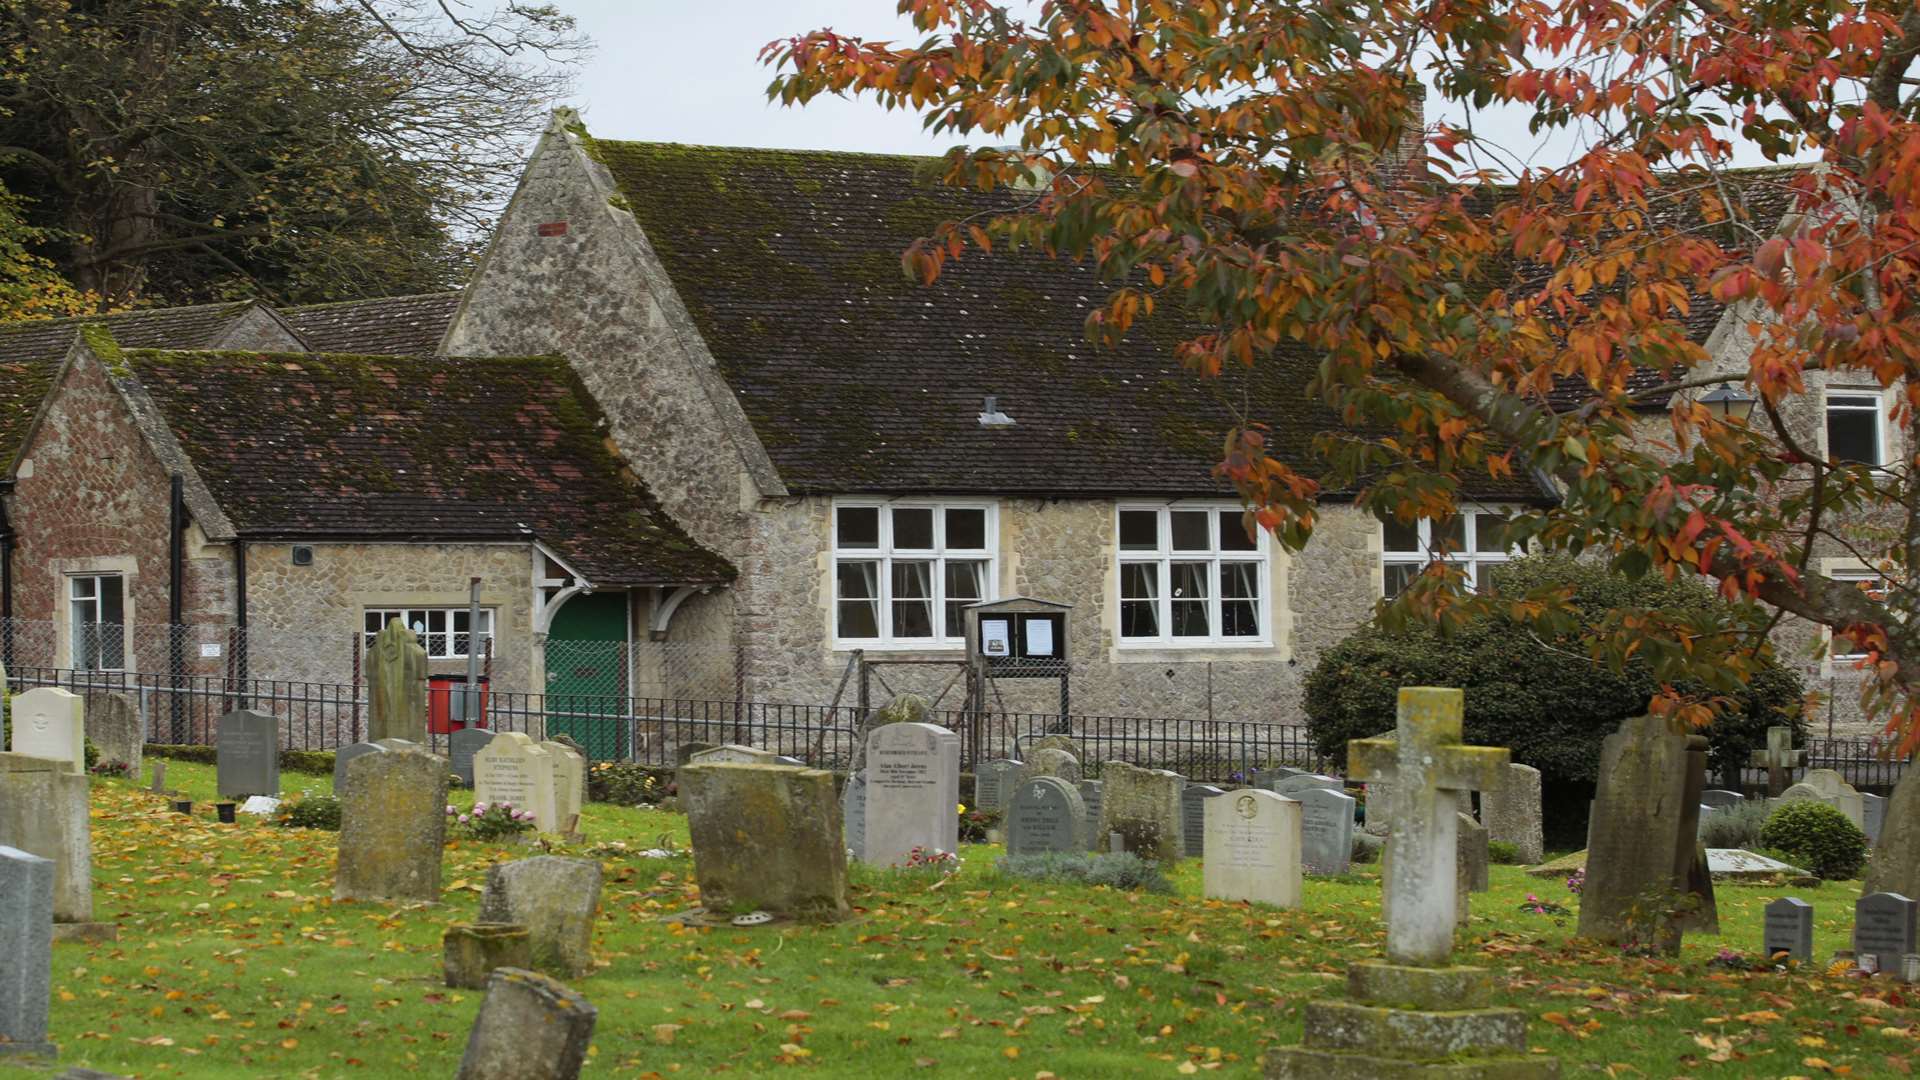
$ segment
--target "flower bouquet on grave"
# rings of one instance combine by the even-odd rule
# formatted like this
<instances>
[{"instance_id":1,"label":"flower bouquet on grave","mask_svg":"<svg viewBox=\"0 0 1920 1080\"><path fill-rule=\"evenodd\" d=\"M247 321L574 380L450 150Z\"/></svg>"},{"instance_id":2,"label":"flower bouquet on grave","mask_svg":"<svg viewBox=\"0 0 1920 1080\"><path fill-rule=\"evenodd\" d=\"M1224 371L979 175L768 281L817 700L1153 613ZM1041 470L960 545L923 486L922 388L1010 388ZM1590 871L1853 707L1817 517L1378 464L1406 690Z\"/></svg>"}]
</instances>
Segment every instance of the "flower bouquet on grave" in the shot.
<instances>
[{"instance_id":1,"label":"flower bouquet on grave","mask_svg":"<svg viewBox=\"0 0 1920 1080\"><path fill-rule=\"evenodd\" d=\"M962 864L957 854L926 847L914 847L909 851L907 861L900 867L905 872L937 876L938 880L928 888L937 890L961 871Z\"/></svg>"},{"instance_id":2,"label":"flower bouquet on grave","mask_svg":"<svg viewBox=\"0 0 1920 1080\"><path fill-rule=\"evenodd\" d=\"M1518 910L1532 914L1552 916L1565 916L1571 914L1570 909L1560 904L1554 902L1542 900L1530 892L1523 903L1518 906Z\"/></svg>"},{"instance_id":3,"label":"flower bouquet on grave","mask_svg":"<svg viewBox=\"0 0 1920 1080\"><path fill-rule=\"evenodd\" d=\"M453 805L446 806L450 827L468 838L484 842L500 841L516 835L533 831L536 826L534 813L529 810L516 810L510 802L502 801L495 803L477 802L469 812L462 812Z\"/></svg>"}]
</instances>

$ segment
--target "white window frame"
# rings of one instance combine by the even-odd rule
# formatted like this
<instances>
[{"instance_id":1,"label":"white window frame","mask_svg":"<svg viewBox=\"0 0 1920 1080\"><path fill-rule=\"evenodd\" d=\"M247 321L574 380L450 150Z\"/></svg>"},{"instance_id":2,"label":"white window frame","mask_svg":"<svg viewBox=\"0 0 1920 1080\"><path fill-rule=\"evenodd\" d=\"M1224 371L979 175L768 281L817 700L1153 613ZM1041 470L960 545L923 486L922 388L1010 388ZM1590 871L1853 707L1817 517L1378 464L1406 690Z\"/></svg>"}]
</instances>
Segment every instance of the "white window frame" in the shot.
<instances>
[{"instance_id":1,"label":"white window frame","mask_svg":"<svg viewBox=\"0 0 1920 1080\"><path fill-rule=\"evenodd\" d=\"M65 575L66 582L65 593L70 662L74 670L118 672L127 670L131 639L130 603L126 574L119 572L82 572ZM107 625L101 622L101 585L108 580L114 582L120 593L121 618L118 666L82 667L85 651L83 626ZM77 596L77 592L81 581L93 581L94 594L90 597ZM90 604L94 617L91 622L83 622L79 617L81 604Z\"/></svg>"},{"instance_id":2,"label":"white window frame","mask_svg":"<svg viewBox=\"0 0 1920 1080\"><path fill-rule=\"evenodd\" d=\"M1387 548L1386 522L1380 522L1381 550L1381 595L1387 599L1395 595L1387 591L1390 567L1409 566L1423 569L1437 561L1464 568L1467 583L1474 589L1480 588L1480 570L1510 561L1525 551L1510 546L1498 553L1477 551L1480 516L1512 518L1521 508L1491 506L1462 508L1456 513L1464 516L1462 550L1445 552L1440 551L1434 538L1432 519L1421 518L1415 524L1418 537L1417 550L1395 551Z\"/></svg>"},{"instance_id":3,"label":"white window frame","mask_svg":"<svg viewBox=\"0 0 1920 1080\"><path fill-rule=\"evenodd\" d=\"M945 636L947 560L986 563L979 604L998 599L999 561L999 502L990 499L940 498L882 499L847 498L834 500L830 509L831 555L827 589L830 631L835 649L920 650L964 650L965 636ZM930 637L898 637L894 631L893 563L899 561L932 563L930 587L934 635ZM878 562L878 636L862 638L840 634L841 589L840 564ZM930 510L935 529L932 549L895 548L892 512L903 509ZM946 544L946 510L984 510L984 548L948 548ZM840 510L872 508L878 511L878 534L876 547L842 547L840 532Z\"/></svg>"},{"instance_id":4,"label":"white window frame","mask_svg":"<svg viewBox=\"0 0 1920 1080\"><path fill-rule=\"evenodd\" d=\"M1829 426L1834 412L1871 414L1874 421L1874 444L1877 460L1863 463L1874 469L1886 469L1891 455L1888 440L1887 404L1884 392L1880 387L1860 387L1830 386L1822 389L1821 439L1823 456L1830 461L1835 461L1829 438ZM1836 398L1849 400L1844 404L1836 403Z\"/></svg>"},{"instance_id":5,"label":"white window frame","mask_svg":"<svg viewBox=\"0 0 1920 1080\"><path fill-rule=\"evenodd\" d=\"M1114 517L1115 585L1111 602L1115 605L1114 640L1118 649L1194 649L1271 648L1274 598L1269 532L1257 529L1252 551L1222 551L1220 544L1222 511L1238 517L1246 508L1237 502L1213 501L1133 502L1116 504ZM1207 602L1209 635L1173 635L1172 567L1174 563L1208 563L1209 587ZM1223 564L1251 564L1257 567L1255 607L1256 635L1231 636L1222 634L1223 622L1221 617ZM1156 628L1161 632L1154 636L1128 636L1124 634L1123 600L1125 588L1125 565L1150 564L1157 565ZM1208 547L1204 550L1173 550L1171 514L1182 511L1206 512L1208 523ZM1157 512L1156 551L1121 549L1120 526L1122 513Z\"/></svg>"},{"instance_id":6,"label":"white window frame","mask_svg":"<svg viewBox=\"0 0 1920 1080\"><path fill-rule=\"evenodd\" d=\"M456 632L453 627L453 614L466 615L470 609L465 605L429 605L398 608L367 607L362 610L363 639L366 648L371 648L377 633L365 630L367 617L378 615L380 629L384 628L397 616L414 632L431 660L463 660L468 658L467 652L453 652ZM482 641L494 640L497 624L496 608L482 605L480 612L482 628L477 635ZM441 632L433 629L434 616L443 616L446 629ZM445 651L435 652L435 644L441 644Z\"/></svg>"},{"instance_id":7,"label":"white window frame","mask_svg":"<svg viewBox=\"0 0 1920 1080\"><path fill-rule=\"evenodd\" d=\"M1885 575L1873 570L1856 567L1844 568L1827 570L1827 575L1832 581L1860 583L1869 582L1879 583L1881 594L1885 594L1887 587ZM1828 630L1828 660L1834 662L1856 662L1864 659L1869 655L1866 651L1841 653L1834 651L1842 635Z\"/></svg>"}]
</instances>

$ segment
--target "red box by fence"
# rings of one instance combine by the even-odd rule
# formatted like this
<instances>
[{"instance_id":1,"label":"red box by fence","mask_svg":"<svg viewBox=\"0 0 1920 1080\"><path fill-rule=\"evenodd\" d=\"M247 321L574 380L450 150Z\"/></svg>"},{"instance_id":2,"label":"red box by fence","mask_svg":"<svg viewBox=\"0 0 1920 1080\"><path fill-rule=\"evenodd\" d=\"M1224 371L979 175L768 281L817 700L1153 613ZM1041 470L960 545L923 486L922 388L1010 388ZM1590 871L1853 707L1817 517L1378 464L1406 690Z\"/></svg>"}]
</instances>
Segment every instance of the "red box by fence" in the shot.
<instances>
[{"instance_id":1,"label":"red box by fence","mask_svg":"<svg viewBox=\"0 0 1920 1080\"><path fill-rule=\"evenodd\" d=\"M433 734L447 734L464 729L470 725L466 722L452 718L453 692L464 691L466 675L444 675L430 675L428 679L428 718L429 732ZM487 713L489 689L487 676L478 678L479 716L483 718L471 726L486 727L484 719Z\"/></svg>"}]
</instances>

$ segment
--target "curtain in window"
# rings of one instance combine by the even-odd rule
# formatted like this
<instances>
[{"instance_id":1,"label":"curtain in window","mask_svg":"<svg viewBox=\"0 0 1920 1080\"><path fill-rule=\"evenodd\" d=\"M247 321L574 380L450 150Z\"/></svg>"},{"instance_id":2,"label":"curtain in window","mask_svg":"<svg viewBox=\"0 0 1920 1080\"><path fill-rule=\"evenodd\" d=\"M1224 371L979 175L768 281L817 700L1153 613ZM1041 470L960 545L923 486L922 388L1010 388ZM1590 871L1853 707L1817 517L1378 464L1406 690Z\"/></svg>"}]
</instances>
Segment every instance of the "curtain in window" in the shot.
<instances>
[{"instance_id":1,"label":"curtain in window","mask_svg":"<svg viewBox=\"0 0 1920 1080\"><path fill-rule=\"evenodd\" d=\"M1121 568L1121 637L1126 638L1151 638L1159 636L1159 565L1155 563L1122 563Z\"/></svg>"},{"instance_id":2,"label":"curtain in window","mask_svg":"<svg viewBox=\"0 0 1920 1080\"><path fill-rule=\"evenodd\" d=\"M843 561L836 566L838 634L843 638L870 639L879 637L879 563L871 561Z\"/></svg>"},{"instance_id":3,"label":"curtain in window","mask_svg":"<svg viewBox=\"0 0 1920 1080\"><path fill-rule=\"evenodd\" d=\"M931 638L933 634L933 620L932 563L927 561L910 561L896 560L892 565L892 594L893 636L897 638Z\"/></svg>"},{"instance_id":4,"label":"curtain in window","mask_svg":"<svg viewBox=\"0 0 1920 1080\"><path fill-rule=\"evenodd\" d=\"M1172 598L1171 631L1174 636L1208 636L1210 632L1208 612L1210 565L1206 563L1175 562L1171 564L1170 594Z\"/></svg>"},{"instance_id":5,"label":"curtain in window","mask_svg":"<svg viewBox=\"0 0 1920 1080\"><path fill-rule=\"evenodd\" d=\"M985 561L963 560L950 560L945 563L945 637L962 638L965 632L964 608L984 599L986 565Z\"/></svg>"},{"instance_id":6,"label":"curtain in window","mask_svg":"<svg viewBox=\"0 0 1920 1080\"><path fill-rule=\"evenodd\" d=\"M1260 634L1258 613L1259 591L1259 565L1251 562L1223 562L1221 564L1221 599L1222 637L1256 637Z\"/></svg>"}]
</instances>

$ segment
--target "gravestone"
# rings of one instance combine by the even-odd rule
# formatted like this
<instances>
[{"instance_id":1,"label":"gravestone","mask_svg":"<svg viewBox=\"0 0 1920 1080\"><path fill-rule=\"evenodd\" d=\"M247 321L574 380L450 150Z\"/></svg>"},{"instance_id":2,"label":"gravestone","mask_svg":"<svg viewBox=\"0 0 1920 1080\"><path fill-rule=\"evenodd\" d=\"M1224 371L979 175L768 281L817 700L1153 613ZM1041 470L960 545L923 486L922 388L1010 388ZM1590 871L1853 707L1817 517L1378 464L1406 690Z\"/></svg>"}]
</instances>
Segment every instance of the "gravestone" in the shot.
<instances>
[{"instance_id":1,"label":"gravestone","mask_svg":"<svg viewBox=\"0 0 1920 1080\"><path fill-rule=\"evenodd\" d=\"M1026 760L1019 773L1019 781L1026 781L1038 776L1054 776L1075 784L1081 779L1081 769L1079 759L1069 751L1048 747L1039 747L1030 751Z\"/></svg>"},{"instance_id":2,"label":"gravestone","mask_svg":"<svg viewBox=\"0 0 1920 1080\"><path fill-rule=\"evenodd\" d=\"M775 764L778 756L774 751L738 744L726 744L701 750L691 755L687 764Z\"/></svg>"},{"instance_id":3,"label":"gravestone","mask_svg":"<svg viewBox=\"0 0 1920 1080\"><path fill-rule=\"evenodd\" d=\"M1005 810L1008 800L1007 787L1018 782L1018 775L1023 763L1013 759L1001 759L979 763L974 770L975 783L973 800L976 810Z\"/></svg>"},{"instance_id":4,"label":"gravestone","mask_svg":"<svg viewBox=\"0 0 1920 1080\"><path fill-rule=\"evenodd\" d=\"M865 861L866 781L864 772L856 772L848 777L841 797L845 845L851 858Z\"/></svg>"},{"instance_id":5,"label":"gravestone","mask_svg":"<svg viewBox=\"0 0 1920 1080\"><path fill-rule=\"evenodd\" d=\"M1306 774L1307 770L1283 765L1251 770L1249 777L1249 785L1272 791L1272 785L1289 778Z\"/></svg>"},{"instance_id":6,"label":"gravestone","mask_svg":"<svg viewBox=\"0 0 1920 1080\"><path fill-rule=\"evenodd\" d=\"M85 738L93 740L101 763L119 763L127 766L129 776L137 777L142 768L146 741L145 725L135 698L131 693L112 691L93 691L84 695Z\"/></svg>"},{"instance_id":7,"label":"gravestone","mask_svg":"<svg viewBox=\"0 0 1920 1080\"><path fill-rule=\"evenodd\" d=\"M369 651L368 672L369 741L397 738L420 744L427 743L427 655L415 634L396 616L377 635Z\"/></svg>"},{"instance_id":8,"label":"gravestone","mask_svg":"<svg viewBox=\"0 0 1920 1080\"><path fill-rule=\"evenodd\" d=\"M1392 784L1383 782L1372 782L1363 786L1366 798L1363 810L1364 821L1363 828L1369 835L1384 837L1390 835L1392 818Z\"/></svg>"},{"instance_id":9,"label":"gravestone","mask_svg":"<svg viewBox=\"0 0 1920 1080\"><path fill-rule=\"evenodd\" d=\"M1346 873L1350 866L1353 838L1356 800L1343 792L1323 787L1310 787L1288 796L1301 805L1301 860L1305 872L1318 876L1330 876Z\"/></svg>"},{"instance_id":10,"label":"gravestone","mask_svg":"<svg viewBox=\"0 0 1920 1080\"><path fill-rule=\"evenodd\" d=\"M586 762L584 756L569 745L555 741L546 741L539 744L541 748L547 751L554 771L554 788L556 808L556 831L565 831L574 827L586 801Z\"/></svg>"},{"instance_id":11,"label":"gravestone","mask_svg":"<svg viewBox=\"0 0 1920 1080\"><path fill-rule=\"evenodd\" d=\"M1140 768L1124 762L1108 761L1102 768L1101 822L1098 832L1100 850L1112 851L1113 834L1119 833L1126 850L1152 862L1171 863L1177 860L1182 848L1182 818L1184 778L1170 771Z\"/></svg>"},{"instance_id":12,"label":"gravestone","mask_svg":"<svg viewBox=\"0 0 1920 1080\"><path fill-rule=\"evenodd\" d=\"M1700 802L1704 805L1720 809L1742 805L1745 801L1745 796L1739 792L1722 789L1709 789L1701 793Z\"/></svg>"},{"instance_id":13,"label":"gravestone","mask_svg":"<svg viewBox=\"0 0 1920 1080\"><path fill-rule=\"evenodd\" d=\"M0 845L0 1061L12 1057L55 1057L58 1049L47 1039L51 994L51 955L55 866L52 861L11 846Z\"/></svg>"},{"instance_id":14,"label":"gravestone","mask_svg":"<svg viewBox=\"0 0 1920 1080\"><path fill-rule=\"evenodd\" d=\"M1474 892L1486 892L1490 890L1490 878L1488 842L1489 831L1468 813L1458 812L1458 826L1456 848L1456 896L1458 900L1456 925L1466 925L1470 916L1470 894Z\"/></svg>"},{"instance_id":15,"label":"gravestone","mask_svg":"<svg viewBox=\"0 0 1920 1080\"><path fill-rule=\"evenodd\" d=\"M849 917L846 852L832 773L792 765L688 765L681 770L680 795L691 834L695 873L704 906L714 912L765 910L789 917L833 922Z\"/></svg>"},{"instance_id":16,"label":"gravestone","mask_svg":"<svg viewBox=\"0 0 1920 1080\"><path fill-rule=\"evenodd\" d=\"M1503 1080L1542 1080L1560 1075L1556 1060L1526 1051L1527 1014L1515 1008L1489 1008L1493 980L1485 969L1447 965L1457 916L1459 794L1498 789L1507 763L1506 749L1461 744L1463 693L1452 688L1406 687L1399 692L1399 724L1392 739L1354 740L1347 745L1351 772L1356 781L1392 780L1399 801L1384 864L1388 960L1356 962L1348 971L1348 1000L1320 999L1304 1003L1304 1043L1271 1051L1262 1062L1268 1080L1327 1080L1332 1077L1499 1077Z\"/></svg>"},{"instance_id":17,"label":"gravestone","mask_svg":"<svg viewBox=\"0 0 1920 1080\"><path fill-rule=\"evenodd\" d=\"M489 975L486 994L471 1031L456 1080L575 1080L583 1067L597 1018L597 1009L582 996L557 981L534 972L513 968L501 968Z\"/></svg>"},{"instance_id":18,"label":"gravestone","mask_svg":"<svg viewBox=\"0 0 1920 1080\"><path fill-rule=\"evenodd\" d=\"M958 852L959 738L954 732L935 725L903 721L877 727L868 736L865 838L865 862L887 866L904 865L914 849Z\"/></svg>"},{"instance_id":19,"label":"gravestone","mask_svg":"<svg viewBox=\"0 0 1920 1080\"><path fill-rule=\"evenodd\" d=\"M462 786L471 790L474 785L474 756L494 738L494 732L488 728L467 727L450 734L448 742L449 750L448 755L450 772L459 777Z\"/></svg>"},{"instance_id":20,"label":"gravestone","mask_svg":"<svg viewBox=\"0 0 1920 1080\"><path fill-rule=\"evenodd\" d=\"M84 699L66 690L56 687L40 687L13 696L10 704L11 742L9 749L14 753L60 762L73 773L85 773Z\"/></svg>"},{"instance_id":21,"label":"gravestone","mask_svg":"<svg viewBox=\"0 0 1920 1080\"><path fill-rule=\"evenodd\" d=\"M1182 851L1185 856L1191 858L1202 858L1205 835L1205 807L1208 800L1225 794L1224 789L1213 785L1188 783L1182 791Z\"/></svg>"},{"instance_id":22,"label":"gravestone","mask_svg":"<svg viewBox=\"0 0 1920 1080\"><path fill-rule=\"evenodd\" d=\"M1042 776L1024 782L1014 789L1005 817L1007 855L1021 855L1056 852L1077 853L1085 850L1086 809L1074 785L1060 777Z\"/></svg>"},{"instance_id":23,"label":"gravestone","mask_svg":"<svg viewBox=\"0 0 1920 1080\"><path fill-rule=\"evenodd\" d=\"M1862 826L1870 844L1878 844L1885 819L1888 800L1884 797L1869 793L1862 793L1863 821Z\"/></svg>"},{"instance_id":24,"label":"gravestone","mask_svg":"<svg viewBox=\"0 0 1920 1080\"><path fill-rule=\"evenodd\" d=\"M533 965L530 935L526 927L514 924L495 923L451 924L443 933L443 982L447 987L462 989L484 989L490 972L503 967L530 969Z\"/></svg>"},{"instance_id":25,"label":"gravestone","mask_svg":"<svg viewBox=\"0 0 1920 1080\"><path fill-rule=\"evenodd\" d=\"M1761 881L1786 877L1799 877L1808 875L1805 870L1769 857L1739 849L1709 848L1706 852L1706 869L1715 880L1728 879L1738 881Z\"/></svg>"},{"instance_id":26,"label":"gravestone","mask_svg":"<svg viewBox=\"0 0 1920 1080\"><path fill-rule=\"evenodd\" d=\"M1851 786L1838 771L1830 769L1815 769L1807 772L1800 783L1813 789L1823 801L1841 811L1856 826L1864 831L1865 823L1864 803L1860 792Z\"/></svg>"},{"instance_id":27,"label":"gravestone","mask_svg":"<svg viewBox=\"0 0 1920 1080\"><path fill-rule=\"evenodd\" d=\"M1791 727L1779 725L1767 728L1767 748L1751 751L1748 763L1754 767L1765 767L1768 772L1768 794L1770 798L1779 798L1790 783L1792 770L1805 762L1807 751L1792 749L1793 731Z\"/></svg>"},{"instance_id":28,"label":"gravestone","mask_svg":"<svg viewBox=\"0 0 1920 1080\"><path fill-rule=\"evenodd\" d=\"M1078 756L1081 751L1078 740L1069 734L1055 733L1041 737L1025 744L1028 753L1042 749L1056 749Z\"/></svg>"},{"instance_id":29,"label":"gravestone","mask_svg":"<svg viewBox=\"0 0 1920 1080\"><path fill-rule=\"evenodd\" d=\"M1783 952L1792 958L1804 962L1812 960L1813 948L1814 911L1812 905L1795 897L1785 897L1767 904L1764 911L1763 954L1770 958Z\"/></svg>"},{"instance_id":30,"label":"gravestone","mask_svg":"<svg viewBox=\"0 0 1920 1080\"><path fill-rule=\"evenodd\" d=\"M1613 945L1634 939L1670 956L1678 951L1682 930L1707 925L1704 916L1714 908L1711 884L1697 840L1700 795L1704 790L1706 739L1663 717L1645 716L1624 720L1617 731L1605 738L1590 822L1587 869L1580 902L1579 935ZM1648 896L1672 898L1681 916L1662 917L1648 908Z\"/></svg>"},{"instance_id":31,"label":"gravestone","mask_svg":"<svg viewBox=\"0 0 1920 1080\"><path fill-rule=\"evenodd\" d=\"M166 794L166 772L167 764L165 760L160 760L153 764L150 793L157 794Z\"/></svg>"},{"instance_id":32,"label":"gravestone","mask_svg":"<svg viewBox=\"0 0 1920 1080\"><path fill-rule=\"evenodd\" d=\"M1887 803L1879 840L1875 843L1862 885L1862 893L1891 892L1909 896L1920 896L1920 769L1906 768Z\"/></svg>"},{"instance_id":33,"label":"gravestone","mask_svg":"<svg viewBox=\"0 0 1920 1080\"><path fill-rule=\"evenodd\" d=\"M88 778L70 772L66 762L8 753L0 764L0 844L52 861L53 868L52 919L56 923L91 926L93 917L91 838ZM81 930L60 932L80 936Z\"/></svg>"},{"instance_id":34,"label":"gravestone","mask_svg":"<svg viewBox=\"0 0 1920 1080\"><path fill-rule=\"evenodd\" d=\"M333 780L334 792L338 794L344 791L346 779L346 770L351 761L366 754L386 752L386 748L371 742L360 742L336 749L333 771Z\"/></svg>"},{"instance_id":35,"label":"gravestone","mask_svg":"<svg viewBox=\"0 0 1920 1080\"><path fill-rule=\"evenodd\" d=\"M477 917L483 922L519 924L527 928L533 968L570 979L593 972L592 933L602 891L603 873L598 860L544 855L490 866Z\"/></svg>"},{"instance_id":36,"label":"gravestone","mask_svg":"<svg viewBox=\"0 0 1920 1080\"><path fill-rule=\"evenodd\" d=\"M693 756L703 751L715 748L714 744L698 741L688 741L677 744L675 752L675 764L676 768L690 764Z\"/></svg>"},{"instance_id":37,"label":"gravestone","mask_svg":"<svg viewBox=\"0 0 1920 1080\"><path fill-rule=\"evenodd\" d=\"M474 756L475 801L489 804L510 803L514 809L533 811L539 831L555 832L560 829L558 796L555 790L555 770L549 753L523 732L500 732Z\"/></svg>"},{"instance_id":38,"label":"gravestone","mask_svg":"<svg viewBox=\"0 0 1920 1080\"><path fill-rule=\"evenodd\" d=\"M1262 789L1247 789L1228 793L1227 797L1207 800L1204 804L1205 824L1203 891L1206 898L1263 903L1284 909L1297 907L1302 899L1301 847L1303 842L1301 804Z\"/></svg>"},{"instance_id":39,"label":"gravestone","mask_svg":"<svg viewBox=\"0 0 1920 1080\"><path fill-rule=\"evenodd\" d=\"M1085 809L1085 821L1083 833L1087 851L1099 851L1102 839L1100 832L1103 796L1103 783L1098 780L1082 780L1076 785Z\"/></svg>"},{"instance_id":40,"label":"gravestone","mask_svg":"<svg viewBox=\"0 0 1920 1080\"><path fill-rule=\"evenodd\" d=\"M274 795L280 792L279 763L279 737L280 723L277 717L251 710L239 710L222 715L217 722L216 749L217 789L221 798L242 798L252 795Z\"/></svg>"},{"instance_id":41,"label":"gravestone","mask_svg":"<svg viewBox=\"0 0 1920 1080\"><path fill-rule=\"evenodd\" d=\"M1299 792L1316 788L1321 788L1339 791L1344 789L1344 782L1339 778L1316 774L1307 774L1304 773L1274 781L1270 788L1274 793L1288 797L1293 797Z\"/></svg>"},{"instance_id":42,"label":"gravestone","mask_svg":"<svg viewBox=\"0 0 1920 1080\"><path fill-rule=\"evenodd\" d=\"M1853 946L1856 957L1870 955L1879 957L1880 970L1898 970L1899 957L1916 951L1916 903L1903 895L1890 893L1870 893L1856 901Z\"/></svg>"},{"instance_id":43,"label":"gravestone","mask_svg":"<svg viewBox=\"0 0 1920 1080\"><path fill-rule=\"evenodd\" d=\"M349 764L342 800L334 899L437 903L440 895L442 859L447 823L447 772L441 758L422 749L403 749L359 756Z\"/></svg>"},{"instance_id":44,"label":"gravestone","mask_svg":"<svg viewBox=\"0 0 1920 1080\"><path fill-rule=\"evenodd\" d=\"M1537 768L1513 762L1508 767L1502 788L1481 794L1481 817L1490 840L1514 845L1519 861L1526 865L1538 864L1544 856L1543 822L1541 798L1541 774Z\"/></svg>"}]
</instances>

